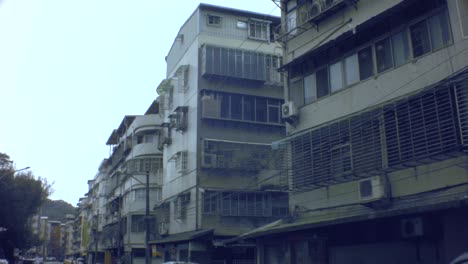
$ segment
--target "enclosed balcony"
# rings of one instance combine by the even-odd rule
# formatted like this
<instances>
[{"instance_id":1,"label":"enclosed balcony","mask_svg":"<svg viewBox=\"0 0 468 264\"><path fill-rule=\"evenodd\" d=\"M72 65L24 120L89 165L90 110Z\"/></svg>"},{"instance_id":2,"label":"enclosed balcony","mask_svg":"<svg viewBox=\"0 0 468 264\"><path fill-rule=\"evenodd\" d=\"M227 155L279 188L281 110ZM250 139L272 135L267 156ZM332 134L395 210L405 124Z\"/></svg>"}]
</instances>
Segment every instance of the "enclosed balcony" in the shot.
<instances>
[{"instance_id":1,"label":"enclosed balcony","mask_svg":"<svg viewBox=\"0 0 468 264\"><path fill-rule=\"evenodd\" d=\"M281 85L281 74L277 71L281 63L281 57L273 54L268 54L247 50L205 45L202 49L202 68L202 76L206 77L215 76L228 77L263 82L270 84Z\"/></svg>"}]
</instances>

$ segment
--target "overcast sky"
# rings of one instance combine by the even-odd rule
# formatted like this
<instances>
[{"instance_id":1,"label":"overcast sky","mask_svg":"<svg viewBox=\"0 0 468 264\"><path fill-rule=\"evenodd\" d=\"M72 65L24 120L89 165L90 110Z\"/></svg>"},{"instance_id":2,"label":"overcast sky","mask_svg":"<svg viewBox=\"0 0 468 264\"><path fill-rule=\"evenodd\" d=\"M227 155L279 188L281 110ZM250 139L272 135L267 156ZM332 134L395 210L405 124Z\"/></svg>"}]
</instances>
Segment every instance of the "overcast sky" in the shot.
<instances>
[{"instance_id":1,"label":"overcast sky","mask_svg":"<svg viewBox=\"0 0 468 264\"><path fill-rule=\"evenodd\" d=\"M101 160L109 156L109 148L105 144L113 129L117 128L124 116L131 114L143 114L156 97L156 87L165 76L165 58L180 27L196 8L200 2L192 0L174 1L146 0L0 0L0 152L8 153L18 169L29 166L34 175L44 177L54 184L53 200L64 200L74 205L88 190L87 181L94 178ZM270 0L207 0L206 3L253 11L267 14L280 15L279 8Z\"/></svg>"}]
</instances>

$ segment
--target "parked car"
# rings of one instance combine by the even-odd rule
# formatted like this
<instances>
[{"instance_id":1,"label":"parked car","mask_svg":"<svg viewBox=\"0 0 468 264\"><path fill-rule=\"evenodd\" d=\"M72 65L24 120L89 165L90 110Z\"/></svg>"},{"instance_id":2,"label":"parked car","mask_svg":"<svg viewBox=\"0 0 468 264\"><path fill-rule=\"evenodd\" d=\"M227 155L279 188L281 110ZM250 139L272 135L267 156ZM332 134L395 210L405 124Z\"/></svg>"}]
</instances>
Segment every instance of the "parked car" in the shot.
<instances>
[{"instance_id":1,"label":"parked car","mask_svg":"<svg viewBox=\"0 0 468 264\"><path fill-rule=\"evenodd\" d=\"M468 252L466 252L462 254L456 258L451 262L449 263L452 264L468 264Z\"/></svg>"}]
</instances>

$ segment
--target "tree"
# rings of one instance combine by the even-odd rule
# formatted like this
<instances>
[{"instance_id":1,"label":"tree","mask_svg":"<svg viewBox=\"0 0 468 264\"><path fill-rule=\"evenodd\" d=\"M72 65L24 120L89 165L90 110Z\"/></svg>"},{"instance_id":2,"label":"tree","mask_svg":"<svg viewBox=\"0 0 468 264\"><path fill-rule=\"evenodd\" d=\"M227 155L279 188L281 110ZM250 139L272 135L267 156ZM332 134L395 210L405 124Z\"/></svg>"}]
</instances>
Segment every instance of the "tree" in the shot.
<instances>
[{"instance_id":1,"label":"tree","mask_svg":"<svg viewBox=\"0 0 468 264\"><path fill-rule=\"evenodd\" d=\"M22 172L15 175L14 163L7 154L0 153L0 226L7 229L0 233L0 254L3 252L8 259L13 260L13 248L20 248L25 249L29 247L34 239L31 231L30 220L33 215L37 213L41 205L52 192L52 184L49 184L45 178L36 177L30 172Z\"/></svg>"}]
</instances>

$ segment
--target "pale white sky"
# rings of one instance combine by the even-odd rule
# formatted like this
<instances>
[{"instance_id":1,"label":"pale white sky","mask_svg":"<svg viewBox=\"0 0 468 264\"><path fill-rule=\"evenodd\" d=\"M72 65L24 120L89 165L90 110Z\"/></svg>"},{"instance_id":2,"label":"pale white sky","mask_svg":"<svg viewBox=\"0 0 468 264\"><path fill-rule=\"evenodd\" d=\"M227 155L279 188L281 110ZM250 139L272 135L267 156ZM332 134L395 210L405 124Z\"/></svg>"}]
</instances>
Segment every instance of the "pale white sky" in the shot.
<instances>
[{"instance_id":1,"label":"pale white sky","mask_svg":"<svg viewBox=\"0 0 468 264\"><path fill-rule=\"evenodd\" d=\"M55 200L62 199L74 205L88 190L87 181L94 178L101 160L109 156L109 148L105 144L113 129L117 128L124 116L131 114L143 114L156 97L156 87L165 76L165 58L179 29L201 2L193 0L172 1L152 0L0 0L0 151L8 154L16 163L17 169L29 166L34 175L44 177L53 182L55 191L51 198ZM212 4L280 16L280 11L271 0L207 0L203 2Z\"/></svg>"}]
</instances>

